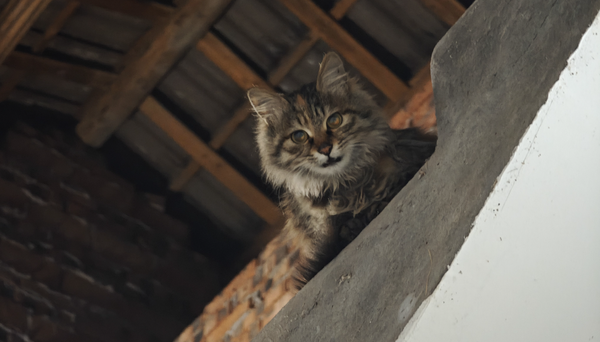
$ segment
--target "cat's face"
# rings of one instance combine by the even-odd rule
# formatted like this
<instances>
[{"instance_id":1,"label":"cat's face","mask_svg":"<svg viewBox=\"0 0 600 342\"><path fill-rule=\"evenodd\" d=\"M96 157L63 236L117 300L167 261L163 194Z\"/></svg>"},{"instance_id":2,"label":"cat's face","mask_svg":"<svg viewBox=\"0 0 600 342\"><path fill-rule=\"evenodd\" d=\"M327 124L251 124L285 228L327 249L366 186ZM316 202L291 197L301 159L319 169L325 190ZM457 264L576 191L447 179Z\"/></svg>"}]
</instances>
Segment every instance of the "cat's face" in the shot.
<instances>
[{"instance_id":1,"label":"cat's face","mask_svg":"<svg viewBox=\"0 0 600 342\"><path fill-rule=\"evenodd\" d=\"M348 77L338 56L330 52L323 60L316 84L307 85L286 97L259 89L250 89L248 96L259 117L257 131L257 138L263 169L269 181L277 186L284 185L291 191L302 194L316 196L328 187L333 188L345 182L352 181L365 166L373 163L377 154L384 148L389 128L376 105L368 94L362 90L356 82Z\"/></svg>"}]
</instances>

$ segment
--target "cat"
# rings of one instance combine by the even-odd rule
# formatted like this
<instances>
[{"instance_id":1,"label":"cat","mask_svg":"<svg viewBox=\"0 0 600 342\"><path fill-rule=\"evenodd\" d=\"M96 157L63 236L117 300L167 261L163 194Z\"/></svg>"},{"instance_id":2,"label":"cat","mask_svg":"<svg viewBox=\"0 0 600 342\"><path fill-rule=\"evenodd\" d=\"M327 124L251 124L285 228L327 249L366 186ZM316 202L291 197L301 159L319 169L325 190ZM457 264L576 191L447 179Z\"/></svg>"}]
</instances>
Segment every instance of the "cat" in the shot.
<instances>
[{"instance_id":1,"label":"cat","mask_svg":"<svg viewBox=\"0 0 600 342\"><path fill-rule=\"evenodd\" d=\"M268 182L282 191L280 205L287 219L284 229L288 234L301 236L300 261L297 267L296 285L299 290L362 231L365 227L418 171L434 151L436 137L427 135L416 129L392 130L387 123L380 108L356 80L348 75L339 56L331 51L324 56L315 82L304 86L291 94L285 95L258 88L249 89L247 96L257 116L256 138L263 172Z\"/></svg>"}]
</instances>

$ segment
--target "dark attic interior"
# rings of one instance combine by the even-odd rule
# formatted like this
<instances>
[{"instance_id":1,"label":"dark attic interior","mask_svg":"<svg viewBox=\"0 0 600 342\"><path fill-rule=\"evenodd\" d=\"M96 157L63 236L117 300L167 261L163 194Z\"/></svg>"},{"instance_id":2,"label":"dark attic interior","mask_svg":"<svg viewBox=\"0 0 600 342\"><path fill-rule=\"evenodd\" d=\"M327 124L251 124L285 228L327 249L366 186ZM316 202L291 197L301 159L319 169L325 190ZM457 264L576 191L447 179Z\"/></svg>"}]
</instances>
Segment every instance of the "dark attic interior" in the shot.
<instances>
[{"instance_id":1,"label":"dark attic interior","mask_svg":"<svg viewBox=\"0 0 600 342\"><path fill-rule=\"evenodd\" d=\"M254 120L244 94L254 85L286 93L314 80L324 53L335 50L383 108L393 128L419 127L436 130L428 61L435 45L471 4L471 0L158 0L0 0L0 341L173 341L194 321L195 331L188 341L249 341L293 295L285 280L294 261L294 246L277 238L283 223L276 192L263 182L253 135Z\"/></svg>"}]
</instances>

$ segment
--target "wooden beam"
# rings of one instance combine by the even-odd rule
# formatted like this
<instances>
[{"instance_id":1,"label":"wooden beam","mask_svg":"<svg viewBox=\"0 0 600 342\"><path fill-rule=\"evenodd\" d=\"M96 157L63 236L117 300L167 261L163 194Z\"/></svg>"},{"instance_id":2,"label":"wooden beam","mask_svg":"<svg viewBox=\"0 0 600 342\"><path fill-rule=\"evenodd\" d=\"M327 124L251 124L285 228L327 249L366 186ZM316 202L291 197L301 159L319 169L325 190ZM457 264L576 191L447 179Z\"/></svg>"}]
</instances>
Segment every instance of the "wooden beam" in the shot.
<instances>
[{"instance_id":1,"label":"wooden beam","mask_svg":"<svg viewBox=\"0 0 600 342\"><path fill-rule=\"evenodd\" d=\"M246 65L246 63L212 33L208 32L203 38L198 41L195 47L208 58L234 81L238 86L244 90L257 86L267 89L271 89L271 86Z\"/></svg>"},{"instance_id":2,"label":"wooden beam","mask_svg":"<svg viewBox=\"0 0 600 342\"><path fill-rule=\"evenodd\" d=\"M6 100L12 91L18 84L23 78L27 73L23 70L12 70L7 78L0 87L0 102Z\"/></svg>"},{"instance_id":3,"label":"wooden beam","mask_svg":"<svg viewBox=\"0 0 600 342\"><path fill-rule=\"evenodd\" d=\"M174 11L168 21L151 29L155 38L140 57L125 67L117 79L106 93L94 97L83 106L82 113L83 120L78 124L76 130L81 139L88 144L97 147L103 144L109 137L145 98L172 66L176 63L186 50L207 32L209 28L225 9L231 0L190 0Z\"/></svg>"},{"instance_id":4,"label":"wooden beam","mask_svg":"<svg viewBox=\"0 0 600 342\"><path fill-rule=\"evenodd\" d=\"M433 13L436 17L449 26L453 26L459 18L463 15L465 11L465 7L456 0L421 0L421 3Z\"/></svg>"},{"instance_id":5,"label":"wooden beam","mask_svg":"<svg viewBox=\"0 0 600 342\"><path fill-rule=\"evenodd\" d=\"M173 8L153 2L148 2L136 0L80 0L82 3L129 15L135 17L143 18L155 24L159 24L168 18L173 12Z\"/></svg>"},{"instance_id":6,"label":"wooden beam","mask_svg":"<svg viewBox=\"0 0 600 342\"><path fill-rule=\"evenodd\" d=\"M116 80L117 75L115 74L71 64L57 61L46 58L19 52L12 52L6 59L4 64L9 67L14 69L25 70L29 73L51 74L57 77L69 80L74 82L102 88L107 86Z\"/></svg>"},{"instance_id":7,"label":"wooden beam","mask_svg":"<svg viewBox=\"0 0 600 342\"><path fill-rule=\"evenodd\" d=\"M201 167L195 160L191 160L186 167L178 176L171 181L170 187L169 187L171 191L180 191L198 171L200 171Z\"/></svg>"},{"instance_id":8,"label":"wooden beam","mask_svg":"<svg viewBox=\"0 0 600 342\"><path fill-rule=\"evenodd\" d=\"M267 89L272 89L272 85L279 84L291 70L319 40L319 36L311 31L303 41L297 46L280 62L278 67L269 75L268 82L264 81L227 47L213 35L209 33L203 39L198 42L197 47L203 53L238 84L241 88L246 90L253 86L257 86ZM226 141L235 131L239 125L247 119L251 112L247 103L236 109L231 119L217 131L209 143L212 148L216 150L222 147ZM180 191L183 187L201 168L197 163L191 161L178 177L171 182L170 189L174 191ZM337 20L342 18L357 0L339 0L329 13Z\"/></svg>"},{"instance_id":9,"label":"wooden beam","mask_svg":"<svg viewBox=\"0 0 600 342\"><path fill-rule=\"evenodd\" d=\"M268 224L273 225L280 222L282 215L278 207L243 176L215 152L169 112L163 107L152 97L147 97L140 107L141 112L143 113L160 128L165 132L180 146L201 166L209 172L218 180L230 190Z\"/></svg>"},{"instance_id":10,"label":"wooden beam","mask_svg":"<svg viewBox=\"0 0 600 342\"><path fill-rule=\"evenodd\" d=\"M285 77L300 61L312 48L319 41L319 35L311 30L303 40L289 53L280 61L278 66L273 71L269 73L268 79L270 83L276 85L280 83ZM357 0L339 0L334 6L329 13L335 20L339 20L343 18Z\"/></svg>"},{"instance_id":11,"label":"wooden beam","mask_svg":"<svg viewBox=\"0 0 600 342\"><path fill-rule=\"evenodd\" d=\"M43 35L38 43L32 49L36 54L44 50L51 39L58 34L67 21L75 12L80 6L80 1L74 0L70 0L54 19L50 25L46 29Z\"/></svg>"},{"instance_id":12,"label":"wooden beam","mask_svg":"<svg viewBox=\"0 0 600 342\"><path fill-rule=\"evenodd\" d=\"M10 0L3 10L0 14L0 65L5 59L14 49L18 43L51 1L52 0Z\"/></svg>"},{"instance_id":13,"label":"wooden beam","mask_svg":"<svg viewBox=\"0 0 600 342\"><path fill-rule=\"evenodd\" d=\"M408 91L408 86L399 79L386 67L380 62L340 26L337 22L324 12L314 3L310 0L280 0L285 6L332 48L338 52L366 78L392 101L396 101L402 97L404 93Z\"/></svg>"}]
</instances>

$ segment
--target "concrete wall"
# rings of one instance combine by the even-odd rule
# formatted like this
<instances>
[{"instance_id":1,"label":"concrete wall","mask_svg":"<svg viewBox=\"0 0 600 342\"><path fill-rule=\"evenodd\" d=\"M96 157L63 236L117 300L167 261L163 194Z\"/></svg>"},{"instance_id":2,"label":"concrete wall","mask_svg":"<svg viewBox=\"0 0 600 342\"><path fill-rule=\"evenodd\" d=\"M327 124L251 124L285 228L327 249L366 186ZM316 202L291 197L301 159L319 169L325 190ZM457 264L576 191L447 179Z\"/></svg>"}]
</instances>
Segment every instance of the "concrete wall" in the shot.
<instances>
[{"instance_id":1,"label":"concrete wall","mask_svg":"<svg viewBox=\"0 0 600 342\"><path fill-rule=\"evenodd\" d=\"M546 341L587 341L600 339L600 177L600 56L600 16L598 16L569 60L559 79L550 91L546 102L523 137L474 223L472 231L432 296L425 301L399 337L397 342L442 341Z\"/></svg>"},{"instance_id":2,"label":"concrete wall","mask_svg":"<svg viewBox=\"0 0 600 342\"><path fill-rule=\"evenodd\" d=\"M582 140L593 135L582 130L595 126L574 117L585 114L573 104L561 111L564 128L573 124L582 132L575 137L552 132L549 142L568 148L560 158L532 144L528 158L536 157L541 161L572 165L578 172L566 171L573 184L534 177L545 201L554 207L545 208L556 217L533 213L541 207L509 202L513 198L524 198L526 203L533 203L515 186L498 182L506 167L529 128L546 103L559 103L548 95L600 10L600 0L477 0L434 49L431 65L439 138L436 151L420 172L367 228L284 307L256 337L254 342L357 341L396 341L415 312L435 290L462 247L467 236L479 234L472 224L485 221L481 213L493 192L507 187L508 199L496 201L493 213L488 208L488 222L510 210L520 211L531 217L547 216L553 224L565 220L573 231L563 235L551 225L543 233L526 231L538 226L532 223L518 229L529 240L509 230L510 222L494 230L493 243L502 245L506 242L519 241L521 249L534 251L540 243L556 253L576 242L569 242L583 226L570 217L564 218L560 213L568 208L575 208L589 214L597 207L590 199L581 200L582 193L593 195L596 188L590 183L599 172L584 163L598 155ZM508 328L499 324L505 319L519 327L510 338L498 338L504 341L521 340L534 341L547 339L525 336L519 332L545 330L556 338L556 320L564 324L573 307L580 307L580 291L572 292L576 284L590 283L589 275L583 271L574 278L574 269L587 259L589 263L600 258L584 254L585 248L576 246L578 255L552 263L545 263L547 256L538 252L522 255L516 245L498 253L498 260L517 259L516 265L493 267L499 270L513 268L539 271L547 268L546 278L536 278L538 287L528 286L529 292L515 289L511 294L484 293L485 287L503 283L507 286L534 281L529 278L486 277L484 272L464 274L466 269L457 270L460 276L484 280L476 288L481 294L471 298L473 304L494 299L488 308L472 310L468 303L464 312L451 310L436 317L447 319L446 330L434 319L420 330L425 335L436 329L440 334L413 340L448 341L451 330L458 333L467 328L484 331L495 337ZM512 308L519 297L534 309L537 303L547 303L547 308L493 316L501 307ZM564 87L556 93L575 92L580 98L574 102L579 105L594 98L594 89L586 85L580 90ZM550 190L563 187L578 194L559 203L550 196ZM536 165L540 176L565 175L555 165ZM487 341L493 338L465 330L465 334L454 338L459 341L467 340ZM555 285L570 284L569 291L555 290L542 291L544 282ZM530 166L528 160L511 177L526 177ZM466 317L479 316L490 315L486 322L466 321ZM549 119L540 126L537 137L541 137L551 125ZM474 259L485 267L494 259ZM474 244L485 253L494 252L487 246ZM542 320L542 314L556 315L554 320ZM452 326L456 321L465 320L465 327ZM458 294L445 301L458 301ZM574 180L584 180L583 184L575 185ZM562 268L571 272L561 276ZM592 176L586 181L583 172ZM517 184L531 182L518 179ZM590 294L582 294L591 302ZM575 95L564 94L567 100ZM583 317L593 318L593 312ZM413 326L416 335L418 324Z\"/></svg>"}]
</instances>

